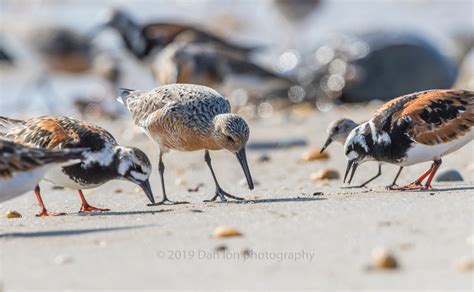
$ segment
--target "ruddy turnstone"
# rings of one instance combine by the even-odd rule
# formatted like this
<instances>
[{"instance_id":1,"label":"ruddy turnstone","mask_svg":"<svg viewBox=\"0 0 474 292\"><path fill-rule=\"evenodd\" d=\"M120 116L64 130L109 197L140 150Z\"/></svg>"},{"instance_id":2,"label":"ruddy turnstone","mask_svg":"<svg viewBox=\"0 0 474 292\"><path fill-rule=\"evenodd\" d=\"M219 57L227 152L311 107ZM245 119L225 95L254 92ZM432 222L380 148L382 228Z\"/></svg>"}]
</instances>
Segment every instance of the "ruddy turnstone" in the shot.
<instances>
[{"instance_id":1,"label":"ruddy turnstone","mask_svg":"<svg viewBox=\"0 0 474 292\"><path fill-rule=\"evenodd\" d=\"M156 22L154 23L140 24L130 15L125 11L115 9L109 14L106 22L95 29L91 35L96 35L104 29L109 27L114 29L119 32L127 49L139 60L144 60L156 51L177 40L196 43L211 43L226 51L241 55L247 55L259 49L258 47L247 47L235 44L220 37L204 30L193 26L184 24Z\"/></svg>"},{"instance_id":2,"label":"ruddy turnstone","mask_svg":"<svg viewBox=\"0 0 474 292\"><path fill-rule=\"evenodd\" d=\"M30 147L0 139L0 202L11 199L33 189L39 182L47 171L56 166L61 165L66 165L79 162L83 158L83 154L88 148L67 149L54 151L43 149Z\"/></svg>"},{"instance_id":3,"label":"ruddy turnstone","mask_svg":"<svg viewBox=\"0 0 474 292\"><path fill-rule=\"evenodd\" d=\"M326 148L333 142L337 142L343 145L345 142L351 131L359 125L350 119L343 118L335 121L330 124L329 125L327 130L328 136L320 152L323 153ZM365 187L369 183L380 176L382 172L382 163L378 163L378 171L376 175L360 185L355 187ZM388 189L396 185L396 182L404 166L401 166L398 171L391 185L387 186Z\"/></svg>"},{"instance_id":4,"label":"ruddy turnstone","mask_svg":"<svg viewBox=\"0 0 474 292\"><path fill-rule=\"evenodd\" d=\"M141 187L150 201L154 204L154 199L148 179L151 172L151 164L146 154L137 148L120 146L111 134L105 130L92 124L66 117L44 116L23 121L0 117L0 138L29 146L54 150L60 149L79 148L88 147L90 151L84 151L84 161L69 166L54 168L45 174L44 179L56 185L78 190L82 203L80 212L107 211L108 209L97 208L89 205L83 195L82 190L96 187L114 179L122 179L135 183ZM38 184L34 190L42 209L38 216L55 215L48 212L42 202Z\"/></svg>"},{"instance_id":5,"label":"ruddy turnstone","mask_svg":"<svg viewBox=\"0 0 474 292\"><path fill-rule=\"evenodd\" d=\"M289 88L295 85L295 82L268 70L258 65L243 58L237 57L211 45L179 42L174 42L166 47L157 54L152 65L152 71L156 79L161 85L177 83L186 83L202 85L217 89L221 92L231 92L237 89L245 89L250 96L255 96L261 98L270 93L281 92L285 93L284 97L286 98Z\"/></svg>"},{"instance_id":6,"label":"ruddy turnstone","mask_svg":"<svg viewBox=\"0 0 474 292\"><path fill-rule=\"evenodd\" d=\"M431 182L441 163L442 157L459 149L474 139L474 91L466 90L431 90L406 95L392 100L385 104L376 112L371 120L360 125L351 132L345 143L345 153L348 160L344 181L352 167L352 172L349 180L349 184L359 164L371 160L382 161L401 166L407 166L433 160L431 167L415 181L407 186L393 188L400 190L425 190L431 188ZM423 180L428 177L426 184L422 185Z\"/></svg>"},{"instance_id":7,"label":"ruddy turnstone","mask_svg":"<svg viewBox=\"0 0 474 292\"><path fill-rule=\"evenodd\" d=\"M226 197L237 199L243 199L229 194L220 187L211 164L210 150L219 150L224 149L228 150L237 156L246 177L249 188L253 190L254 186L247 162L245 148L249 135L249 128L246 122L240 116L230 113L230 104L228 100L213 89L203 86L187 84L172 84L162 86L150 91L124 90L119 99L128 109L132 114L134 122L154 141L158 144L160 150L159 169L161 179L163 198L159 204L167 203L175 203L168 200L166 194L163 176L164 166L162 159L163 154L172 149L183 151L205 150L205 160L212 174L216 188L216 194L208 201L214 201L218 196L222 201L226 201Z\"/></svg>"}]
</instances>

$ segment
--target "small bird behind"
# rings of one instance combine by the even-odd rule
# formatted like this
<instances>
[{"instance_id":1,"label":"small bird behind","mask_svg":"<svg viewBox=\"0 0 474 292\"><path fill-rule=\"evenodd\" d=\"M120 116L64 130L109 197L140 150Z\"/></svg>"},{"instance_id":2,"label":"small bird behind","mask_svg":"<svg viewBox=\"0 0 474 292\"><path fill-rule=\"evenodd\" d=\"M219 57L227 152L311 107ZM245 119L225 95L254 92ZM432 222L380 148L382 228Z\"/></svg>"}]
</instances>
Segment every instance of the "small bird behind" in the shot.
<instances>
[{"instance_id":1,"label":"small bird behind","mask_svg":"<svg viewBox=\"0 0 474 292\"><path fill-rule=\"evenodd\" d=\"M39 182L47 171L54 167L69 165L77 162L84 158L83 153L89 150L88 148L67 149L55 151L37 148L33 148L19 144L0 139L0 202L14 198L28 191L31 191Z\"/></svg>"},{"instance_id":2,"label":"small bird behind","mask_svg":"<svg viewBox=\"0 0 474 292\"><path fill-rule=\"evenodd\" d=\"M152 65L152 71L156 79L161 85L177 83L189 83L202 85L217 89L222 92L231 92L237 89L242 89L246 90L249 96L262 99L272 93L279 92L283 92L287 93L288 89L296 84L296 83L282 76L280 76L244 58L238 57L225 51L219 49L212 45L178 42L174 42L163 49L155 58ZM289 97L285 94L284 99Z\"/></svg>"},{"instance_id":3,"label":"small bird behind","mask_svg":"<svg viewBox=\"0 0 474 292\"><path fill-rule=\"evenodd\" d=\"M431 182L439 167L443 157L459 149L473 140L474 136L474 91L468 90L431 90L405 95L390 101L377 110L372 119L352 130L344 146L348 163L344 179L345 181L351 169L350 182L359 164L368 161L382 161L401 166L407 166L433 160L432 166L413 183L403 187L396 187L392 189L403 190L426 190L431 188ZM426 184L422 185L423 180L428 177Z\"/></svg>"},{"instance_id":4,"label":"small bird behind","mask_svg":"<svg viewBox=\"0 0 474 292\"><path fill-rule=\"evenodd\" d=\"M96 35L103 30L107 28L113 28L120 34L126 47L130 53L140 60L145 60L152 55L174 41L180 41L211 44L216 46L230 53L242 56L246 56L262 48L259 47L248 47L236 44L203 29L190 25L179 23L156 22L141 24L134 19L132 15L123 10L117 9L113 9L109 14L106 21L94 29L91 33L92 36Z\"/></svg>"},{"instance_id":5,"label":"small bird behind","mask_svg":"<svg viewBox=\"0 0 474 292\"><path fill-rule=\"evenodd\" d=\"M158 204L175 203L168 200L165 189L163 174L164 174L164 165L162 159L163 154L172 149L183 151L205 150L205 160L212 174L216 187L216 194L208 201L214 201L218 196L222 201L226 201L226 197L237 199L242 199L226 192L220 187L211 164L209 150L218 150L225 149L236 155L240 163L246 177L249 189L253 189L254 185L249 169L246 157L245 147L249 137L249 128L247 124L240 116L230 113L230 104L228 100L213 89L204 86L187 84L173 84L158 87L150 91L142 91L124 90L120 99L132 114L135 124L141 128L146 134L150 138L158 144L160 151L159 168L162 186L163 198Z\"/></svg>"},{"instance_id":6,"label":"small bird behind","mask_svg":"<svg viewBox=\"0 0 474 292\"><path fill-rule=\"evenodd\" d=\"M84 161L65 167L56 167L47 172L44 179L56 185L78 190L79 195L82 202L80 212L108 211L110 209L97 208L89 205L82 193L82 189L88 189L97 187L113 179L120 179L132 182L140 186L153 204L154 200L149 181L151 166L147 155L137 148L120 146L111 134L102 128L86 122L66 117L56 116L45 116L26 120L16 120L0 116L0 138L29 146L54 150L70 149L86 147L90 149L84 152ZM47 211L41 198L40 189L37 184L35 192L42 210L37 216L62 215L53 213Z\"/></svg>"},{"instance_id":7,"label":"small bird behind","mask_svg":"<svg viewBox=\"0 0 474 292\"><path fill-rule=\"evenodd\" d=\"M326 141L321 149L320 153L323 153L328 146L334 141L339 143L344 144L351 131L359 125L350 119L343 118L335 121L329 124L327 131L328 135ZM378 166L378 171L376 175L360 185L355 187L359 188L364 187L369 183L380 176L382 171L380 162ZM398 178L403 168L401 165L391 185L387 186L387 188L391 188L395 186Z\"/></svg>"}]
</instances>

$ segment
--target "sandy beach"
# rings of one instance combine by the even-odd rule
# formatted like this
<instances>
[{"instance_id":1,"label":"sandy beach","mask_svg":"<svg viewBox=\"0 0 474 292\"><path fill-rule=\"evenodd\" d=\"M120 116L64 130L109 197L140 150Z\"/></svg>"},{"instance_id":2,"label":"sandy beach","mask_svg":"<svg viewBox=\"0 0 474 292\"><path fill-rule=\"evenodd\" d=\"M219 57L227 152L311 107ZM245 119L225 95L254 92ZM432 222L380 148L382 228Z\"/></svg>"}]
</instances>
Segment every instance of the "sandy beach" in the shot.
<instances>
[{"instance_id":1,"label":"sandy beach","mask_svg":"<svg viewBox=\"0 0 474 292\"><path fill-rule=\"evenodd\" d=\"M459 266L460 260L473 258L473 207L474 171L472 143L444 159L441 171L456 168L466 180L461 183L435 183L433 192L400 192L384 190L397 171L397 166L383 165L383 175L364 189L346 189L340 179L321 183L310 180L310 174L329 167L343 173L346 161L340 145L331 145L328 160L303 162L300 155L309 149L321 146L326 137L325 128L333 118L349 115L358 121L368 119L377 105L363 108L345 107L326 113L313 112L275 113L272 118L250 121L252 142L272 141L287 138L301 138L307 141L308 146L266 151L248 151L250 168L257 184L253 191L248 191L241 168L234 156L223 151L211 153L217 175L224 190L247 199L242 203L203 203L214 194L214 186L201 152L184 153L175 151L165 156L166 176L169 197L174 200L187 200L190 204L148 207L146 196L131 183L114 181L95 189L85 191L85 195L94 206L112 208L110 212L93 215L79 215L80 197L72 190L55 190L47 183L42 183L45 203L49 210L68 212L65 217L35 218L38 207L33 192L0 205L0 215L15 209L24 217L16 219L0 218L0 290L62 290L73 286L77 290L119 289L134 290L157 289L322 289L326 290L345 289L405 289L468 290L472 288L472 271L464 271ZM100 125L111 131L121 144L141 147L153 161L152 187L157 199L161 196L157 166L158 149L125 118L117 121L95 121ZM390 271L369 270L373 251L378 248L391 249L400 267ZM399 184L410 183L428 167L429 162L404 169ZM355 184L360 183L377 172L376 162L362 165L354 180ZM242 236L223 239L213 237L213 231L220 226L229 226L241 232ZM269 161L260 162L262 154L269 156ZM187 191L203 183L196 192Z\"/></svg>"}]
</instances>

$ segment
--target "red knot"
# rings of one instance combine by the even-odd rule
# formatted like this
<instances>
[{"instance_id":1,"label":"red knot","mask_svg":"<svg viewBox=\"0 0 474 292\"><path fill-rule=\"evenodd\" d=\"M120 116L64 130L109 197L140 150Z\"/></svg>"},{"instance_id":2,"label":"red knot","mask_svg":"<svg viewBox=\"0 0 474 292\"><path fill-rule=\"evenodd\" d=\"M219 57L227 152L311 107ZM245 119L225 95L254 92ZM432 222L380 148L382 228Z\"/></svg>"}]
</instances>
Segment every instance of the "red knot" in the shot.
<instances>
[{"instance_id":1,"label":"red knot","mask_svg":"<svg viewBox=\"0 0 474 292\"><path fill-rule=\"evenodd\" d=\"M154 141L159 145L160 152L159 159L159 169L162 187L163 199L157 204L170 203L175 203L168 200L163 179L164 167L162 158L163 154L171 149L186 151L205 150L205 160L212 174L216 187L216 194L208 201L214 201L218 196L222 201L226 201L226 197L237 199L241 199L226 192L220 187L211 164L209 150L218 150L225 149L236 155L245 174L249 188L253 190L254 186L247 162L245 148L249 135L249 128L244 119L237 115L230 113L231 109L229 101L215 90L204 86L187 84L172 84L159 87L150 91L124 90L120 98L132 114L134 122Z\"/></svg>"}]
</instances>

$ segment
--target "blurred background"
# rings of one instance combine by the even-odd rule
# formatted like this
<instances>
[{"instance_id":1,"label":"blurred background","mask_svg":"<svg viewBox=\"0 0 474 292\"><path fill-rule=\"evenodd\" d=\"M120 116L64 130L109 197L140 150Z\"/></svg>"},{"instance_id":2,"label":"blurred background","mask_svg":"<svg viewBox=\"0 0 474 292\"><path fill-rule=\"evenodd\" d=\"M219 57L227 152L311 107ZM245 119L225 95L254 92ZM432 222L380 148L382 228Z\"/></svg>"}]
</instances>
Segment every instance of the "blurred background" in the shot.
<instances>
[{"instance_id":1,"label":"blurred background","mask_svg":"<svg viewBox=\"0 0 474 292\"><path fill-rule=\"evenodd\" d=\"M93 1L87 0L1 0L0 55L0 114L18 117L42 114L55 114L114 119L124 113L115 100L119 88L148 89L167 83L197 83L213 87L231 99L234 110L250 118L268 118L276 111L297 105L311 110L328 111L340 104L376 100L387 100L406 93L433 88L474 88L474 53L473 2L469 0L438 1L424 0L401 1L335 0L193 1L189 0L124 1L114 0Z\"/></svg>"}]
</instances>

